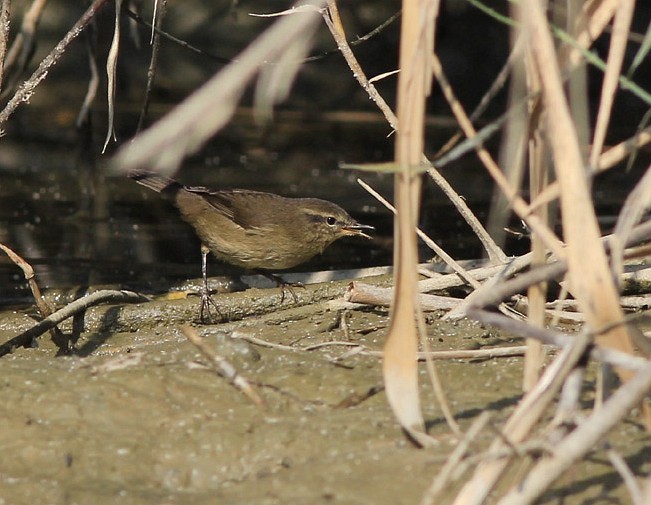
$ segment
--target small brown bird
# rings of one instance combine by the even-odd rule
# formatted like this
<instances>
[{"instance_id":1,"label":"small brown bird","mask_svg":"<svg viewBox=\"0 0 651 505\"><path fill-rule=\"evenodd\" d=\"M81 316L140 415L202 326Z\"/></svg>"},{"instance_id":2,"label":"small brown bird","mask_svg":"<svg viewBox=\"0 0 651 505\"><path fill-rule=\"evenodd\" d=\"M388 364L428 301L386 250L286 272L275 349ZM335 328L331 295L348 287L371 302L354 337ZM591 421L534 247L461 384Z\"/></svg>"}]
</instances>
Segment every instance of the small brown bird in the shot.
<instances>
[{"instance_id":1,"label":"small brown bird","mask_svg":"<svg viewBox=\"0 0 651 505\"><path fill-rule=\"evenodd\" d=\"M149 171L133 171L128 176L140 184L170 197L178 208L184 220L194 228L202 243L202 265L203 283L201 318L212 301L209 296L206 267L206 257L209 250L219 259L242 268L260 271L284 287L286 283L267 271L289 269L306 261L318 254L335 241L345 236L358 236L370 238L364 231L374 230L372 226L363 225L354 220L345 210L331 202L314 198L289 198L270 193L240 189L228 190L211 190L204 187L193 187L185 186L174 180Z\"/></svg>"}]
</instances>

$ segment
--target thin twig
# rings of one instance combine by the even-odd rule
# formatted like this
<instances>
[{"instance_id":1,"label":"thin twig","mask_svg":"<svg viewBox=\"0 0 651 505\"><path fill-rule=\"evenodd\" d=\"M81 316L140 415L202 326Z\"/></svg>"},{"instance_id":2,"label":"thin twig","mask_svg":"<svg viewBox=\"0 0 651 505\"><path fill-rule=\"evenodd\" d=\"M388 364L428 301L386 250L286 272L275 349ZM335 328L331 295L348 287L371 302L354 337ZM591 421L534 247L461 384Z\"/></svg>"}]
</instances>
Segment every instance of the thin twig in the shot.
<instances>
[{"instance_id":1,"label":"thin twig","mask_svg":"<svg viewBox=\"0 0 651 505\"><path fill-rule=\"evenodd\" d=\"M235 387L243 393L258 407L265 407L265 402L248 380L244 378L228 360L221 356L200 337L195 329L186 325L182 325L181 330L185 337L209 360L208 363L213 370L228 381Z\"/></svg>"},{"instance_id":2,"label":"thin twig","mask_svg":"<svg viewBox=\"0 0 651 505\"><path fill-rule=\"evenodd\" d=\"M353 342L341 341L325 342L308 346L294 346L275 343L263 340L247 333L235 332L232 337L244 340L252 344L283 351L296 352L310 352L314 350L326 347L333 347L342 346L355 348L348 352L354 352L354 355L360 355L378 358L383 357L383 352L368 349L366 346ZM525 346L514 346L510 347L501 347L486 349L418 352L417 357L418 361L423 361L428 357L435 360L466 359L470 360L479 359L489 359L501 357L513 357L523 355L526 348Z\"/></svg>"},{"instance_id":3,"label":"thin twig","mask_svg":"<svg viewBox=\"0 0 651 505\"><path fill-rule=\"evenodd\" d=\"M122 303L134 303L146 301L148 299L141 295L130 291L122 290L101 290L83 297L67 305L44 319L34 326L14 337L0 346L0 356L10 353L13 349L23 346L29 346L33 340L66 319L94 305L105 302Z\"/></svg>"},{"instance_id":4,"label":"thin twig","mask_svg":"<svg viewBox=\"0 0 651 505\"><path fill-rule=\"evenodd\" d=\"M20 104L28 101L38 85L44 80L51 69L59 60L72 41L83 31L100 9L109 0L95 0L86 11L64 37L41 62L36 70L29 79L22 84L11 99L0 113L0 128L5 123Z\"/></svg>"},{"instance_id":5,"label":"thin twig","mask_svg":"<svg viewBox=\"0 0 651 505\"><path fill-rule=\"evenodd\" d=\"M47 317L52 314L53 309L49 304L42 296L38 285L36 281L36 277L32 266L25 260L11 249L3 244L0 243L0 249L3 250L16 265L21 268L28 283L37 306L42 317Z\"/></svg>"},{"instance_id":6,"label":"thin twig","mask_svg":"<svg viewBox=\"0 0 651 505\"><path fill-rule=\"evenodd\" d=\"M450 256L426 234L419 228L416 228L416 232L423 242L439 256L454 271L465 280L471 286L476 289L482 285L474 279L463 267ZM360 178L356 180L364 189L381 203L395 215L396 211L395 207L392 205L381 195L368 184Z\"/></svg>"},{"instance_id":7,"label":"thin twig","mask_svg":"<svg viewBox=\"0 0 651 505\"><path fill-rule=\"evenodd\" d=\"M156 0L155 19L153 24L156 29L152 28L151 44L152 52L147 74L147 82L145 90L145 95L136 131L136 135L141 131L144 125L148 112L153 84L156 71L158 64L158 58L161 42L160 30L167 10L167 0Z\"/></svg>"},{"instance_id":8,"label":"thin twig","mask_svg":"<svg viewBox=\"0 0 651 505\"><path fill-rule=\"evenodd\" d=\"M2 91L2 87L5 67L5 58L9 36L10 24L11 0L0 0L0 92Z\"/></svg>"}]
</instances>

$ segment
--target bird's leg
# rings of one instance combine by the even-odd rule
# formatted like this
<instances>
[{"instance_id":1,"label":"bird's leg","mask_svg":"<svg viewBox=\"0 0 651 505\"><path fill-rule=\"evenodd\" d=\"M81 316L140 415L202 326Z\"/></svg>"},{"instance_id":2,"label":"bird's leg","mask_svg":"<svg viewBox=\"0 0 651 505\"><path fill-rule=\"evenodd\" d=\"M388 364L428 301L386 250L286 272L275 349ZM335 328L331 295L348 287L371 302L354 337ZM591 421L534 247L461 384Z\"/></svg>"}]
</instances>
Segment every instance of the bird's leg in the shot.
<instances>
[{"instance_id":1,"label":"bird's leg","mask_svg":"<svg viewBox=\"0 0 651 505\"><path fill-rule=\"evenodd\" d=\"M202 264L202 274L203 282L201 292L201 297L200 320L203 324L206 320L204 316L204 312L208 316L208 320L212 320L211 309L211 304L219 315L219 309L210 294L207 273L207 258L209 251L208 247L202 244L201 246Z\"/></svg>"},{"instance_id":2,"label":"bird's leg","mask_svg":"<svg viewBox=\"0 0 651 505\"><path fill-rule=\"evenodd\" d=\"M284 301L285 297L285 291L289 291L293 298L295 303L297 303L298 299L295 292L293 288L303 288L305 287L302 283L298 282L294 283L290 283L286 281L279 276L262 269L257 269L256 271L267 278L276 283L276 284L281 290L281 305Z\"/></svg>"}]
</instances>

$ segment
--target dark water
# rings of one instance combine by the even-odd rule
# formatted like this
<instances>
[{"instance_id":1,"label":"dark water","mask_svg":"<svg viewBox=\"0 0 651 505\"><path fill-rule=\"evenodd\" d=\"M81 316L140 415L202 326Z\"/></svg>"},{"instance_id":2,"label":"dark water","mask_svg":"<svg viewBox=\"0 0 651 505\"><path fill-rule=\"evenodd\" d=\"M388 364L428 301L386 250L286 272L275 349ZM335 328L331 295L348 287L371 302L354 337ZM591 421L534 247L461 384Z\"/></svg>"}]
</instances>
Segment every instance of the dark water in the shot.
<instances>
[{"instance_id":1,"label":"dark water","mask_svg":"<svg viewBox=\"0 0 651 505\"><path fill-rule=\"evenodd\" d=\"M106 130L104 87L95 101L90 126L80 131L73 126L86 89L88 68L83 39L78 39L28 103L12 116L0 141L0 240L33 264L42 287L108 284L147 290L163 289L170 283L199 276L199 242L169 203L108 169L113 145L105 156L99 152ZM360 221L377 227L374 242L344 239L298 270L306 271L391 264L392 215L356 184L359 175L391 200L392 176L363 174L337 168L340 163L384 162L393 158L393 137L385 120L376 111L339 56L330 56L304 66L289 98L266 125L256 124L249 108L240 109L231 123L183 166L177 177L185 183L217 187L236 187L270 191L289 196L312 196L336 201ZM460 98L472 108L489 84L505 58L507 31L472 9L444 10L437 48ZM269 23L251 18L230 3L179 5L172 9L167 29L197 44L229 56L235 55ZM149 116L152 122L222 66L207 57L194 55L174 44L165 43ZM476 258L483 254L478 242L440 191L429 181L423 190L422 227L456 258ZM133 136L142 97L149 53L125 39L119 75L117 125L120 142ZM467 156L444 170L444 174L484 222L494 187L474 156ZM627 193L647 165L649 156L642 153L630 174L622 171L598 179L594 190L604 211L606 231ZM395 68L398 27L395 23L355 51L370 76ZM39 43L33 62L38 62L80 14L61 8L47 11L39 31ZM428 154L435 152L455 131L440 94L435 90L426 141ZM0 304L29 299L22 272L0 253ZM645 109L627 96L618 105L611 131L618 140L631 135ZM392 6L369 11L342 8L351 33L364 34L394 14ZM107 7L98 19L99 61L104 57L112 34L112 11ZM478 45L464 32L451 28L458 25L490 28L495 45ZM529 241L510 237L505 248L510 255L526 251ZM331 38L321 29L312 54L333 49ZM391 102L396 78L379 81L380 92ZM213 262L210 275L238 275L239 270ZM503 96L494 103L496 115L503 111ZM420 260L427 261L432 255L423 248ZM470 45L481 52L464 52ZM647 70L644 65L637 73L642 77ZM497 152L496 141L488 147Z\"/></svg>"},{"instance_id":2,"label":"dark water","mask_svg":"<svg viewBox=\"0 0 651 505\"><path fill-rule=\"evenodd\" d=\"M182 221L170 203L107 168L110 156L97 155L95 163L82 140L72 137L51 141L41 138L6 139L0 157L0 241L13 249L35 267L39 283L44 287L98 284L111 284L142 289L161 287L167 283L199 276L199 243L191 228ZM328 199L339 203L361 222L376 226L374 242L351 239L341 240L312 261L297 268L302 271L384 265L391 262L392 215L355 183L359 175L391 199L392 177L337 169L339 162L376 161L390 159L393 143L386 139L387 128L380 118L376 121L324 121L316 123L294 114L280 114L275 123L265 129L255 125L246 110L239 114L234 123L199 155L188 161L176 176L185 183L219 187L240 187L274 192L290 196L310 196ZM464 241L471 256L479 254L471 236L458 240L465 227L450 212L449 205L442 200L434 201L426 193L431 209L425 216L430 228L446 229L441 241L456 244L454 253ZM0 259L0 301L6 303L27 295L22 272L3 255ZM210 271L212 275L237 275L242 271L214 261Z\"/></svg>"}]
</instances>

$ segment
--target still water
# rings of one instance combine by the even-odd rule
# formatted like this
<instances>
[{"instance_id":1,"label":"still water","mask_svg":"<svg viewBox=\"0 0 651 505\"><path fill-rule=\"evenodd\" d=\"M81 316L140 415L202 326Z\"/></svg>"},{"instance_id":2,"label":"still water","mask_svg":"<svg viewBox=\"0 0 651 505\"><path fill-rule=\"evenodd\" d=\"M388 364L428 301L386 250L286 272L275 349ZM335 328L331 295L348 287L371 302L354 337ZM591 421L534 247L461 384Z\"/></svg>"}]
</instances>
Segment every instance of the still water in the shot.
<instances>
[{"instance_id":1,"label":"still water","mask_svg":"<svg viewBox=\"0 0 651 505\"><path fill-rule=\"evenodd\" d=\"M0 241L13 249L33 265L42 288L110 284L137 289L156 290L169 283L199 276L199 243L191 228L180 219L174 207L158 195L139 186L110 167L111 156L90 152L82 139L69 134L61 138L50 132L5 138L0 155ZM301 271L386 265L391 263L392 215L355 183L360 176L391 199L392 176L361 173L337 168L340 162L385 161L392 156L392 139L387 139L388 129L379 116L361 115L357 118L334 118L316 123L293 113L279 113L273 124L261 128L253 122L250 110L237 113L236 120L198 155L188 161L176 175L183 183L213 187L234 187L270 191L289 196L308 196L332 200L344 207L359 221L377 227L373 242L348 239L336 243L312 261L297 268ZM442 197L428 188L425 192L427 207L423 222L444 246L450 246L454 254L469 257L481 254L476 243ZM3 255L0 259L0 304L21 301L28 295L22 272ZM243 272L214 260L210 268L210 275L237 275ZM469 198L476 200L477 184L465 184Z\"/></svg>"}]
</instances>

